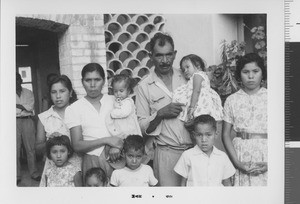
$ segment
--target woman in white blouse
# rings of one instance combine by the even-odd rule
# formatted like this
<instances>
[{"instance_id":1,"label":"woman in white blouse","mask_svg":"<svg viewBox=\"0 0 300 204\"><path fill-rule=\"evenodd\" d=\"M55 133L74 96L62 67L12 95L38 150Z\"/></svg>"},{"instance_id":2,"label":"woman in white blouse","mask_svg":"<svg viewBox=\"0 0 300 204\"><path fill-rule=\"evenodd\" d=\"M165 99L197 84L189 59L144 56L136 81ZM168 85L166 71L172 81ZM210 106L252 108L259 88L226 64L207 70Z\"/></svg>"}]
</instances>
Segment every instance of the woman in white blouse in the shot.
<instances>
[{"instance_id":1,"label":"woman in white blouse","mask_svg":"<svg viewBox=\"0 0 300 204\"><path fill-rule=\"evenodd\" d=\"M66 125L64 120L65 116L65 109L72 103L78 99L72 87L72 83L68 77L64 75L59 76L53 77L49 83L49 94L53 104L48 110L43 112L38 115L39 118L37 126L37 136L36 147L37 151L43 152L47 151L45 149L46 140L52 137L57 137L63 135L70 137L70 132ZM50 160L46 158L40 186L43 187L47 186L45 175L45 171L53 165L55 164ZM81 169L81 158L77 154L73 154L69 161L74 165Z\"/></svg>"},{"instance_id":2,"label":"woman in white blouse","mask_svg":"<svg viewBox=\"0 0 300 204\"><path fill-rule=\"evenodd\" d=\"M106 144L112 147L109 153L109 157L113 159L118 156L123 145L123 140L117 137L112 137L105 125L105 117L113 108L114 97L106 94L102 94L102 89L105 82L105 75L103 67L96 63L89 63L83 67L81 74L82 76L82 83L87 95L80 99L67 108L65 119L71 134L73 149L77 152L83 153L83 162L82 166L83 176L87 170L93 167L99 167L104 170L108 177L110 177L113 169L106 160L103 149Z\"/></svg>"}]
</instances>

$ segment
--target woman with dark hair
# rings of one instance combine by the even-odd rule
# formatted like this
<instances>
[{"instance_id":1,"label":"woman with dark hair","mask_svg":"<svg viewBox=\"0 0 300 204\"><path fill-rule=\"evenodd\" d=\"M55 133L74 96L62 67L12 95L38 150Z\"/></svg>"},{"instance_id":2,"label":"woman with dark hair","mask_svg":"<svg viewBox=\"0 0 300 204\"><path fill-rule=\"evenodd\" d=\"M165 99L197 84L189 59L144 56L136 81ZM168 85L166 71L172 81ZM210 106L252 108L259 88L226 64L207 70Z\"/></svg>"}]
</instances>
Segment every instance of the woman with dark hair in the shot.
<instances>
[{"instance_id":1,"label":"woman with dark hair","mask_svg":"<svg viewBox=\"0 0 300 204\"><path fill-rule=\"evenodd\" d=\"M72 103L77 100L77 96L72 87L72 84L69 78L65 75L57 76L53 77L49 84L49 93L53 104L47 111L43 112L38 115L39 118L37 126L37 133L36 150L38 151L45 152L45 148L46 140L53 137L57 137L62 135L66 135L70 138L70 133L64 121L66 108ZM49 168L55 164L47 158L45 162L44 170L41 178L40 186L45 186L45 171ZM73 154L69 161L79 168L81 168L81 158L77 154Z\"/></svg>"},{"instance_id":2,"label":"woman with dark hair","mask_svg":"<svg viewBox=\"0 0 300 204\"><path fill-rule=\"evenodd\" d=\"M108 177L110 177L113 169L106 160L104 151L103 150L105 145L111 146L108 156L114 160L117 156L122 148L123 144L123 139L116 137L112 137L107 128L105 122L106 115L113 109L114 97L107 94L102 93L103 86L105 83L105 72L101 65L94 63L89 63L83 67L81 74L82 76L82 83L87 95L81 98L66 109L66 115L65 120L67 125L70 130L72 140L72 144L75 152L83 153L83 165L82 163L83 176L85 176L85 172L89 169L95 167L99 167L103 169Z\"/></svg>"},{"instance_id":3,"label":"woman with dark hair","mask_svg":"<svg viewBox=\"0 0 300 204\"><path fill-rule=\"evenodd\" d=\"M53 104L52 100L51 102L50 92L48 92L42 99L42 103L41 112L43 112L49 109ZM57 78L58 74L54 73L49 73L51 74L48 74L46 79L48 90L50 87L50 85L52 80Z\"/></svg>"},{"instance_id":4,"label":"woman with dark hair","mask_svg":"<svg viewBox=\"0 0 300 204\"><path fill-rule=\"evenodd\" d=\"M239 91L231 95L226 99L224 107L223 138L224 145L233 163L237 169L234 179L234 186L267 186L267 175L268 167L267 163L268 159L268 149L267 145L268 141L267 128L267 88L262 87L262 83L267 77L266 67L264 65L263 59L254 53L250 53L239 59L237 63L237 67L235 76L237 80L242 82L242 86ZM236 136L232 141L231 134L233 129L236 133Z\"/></svg>"}]
</instances>

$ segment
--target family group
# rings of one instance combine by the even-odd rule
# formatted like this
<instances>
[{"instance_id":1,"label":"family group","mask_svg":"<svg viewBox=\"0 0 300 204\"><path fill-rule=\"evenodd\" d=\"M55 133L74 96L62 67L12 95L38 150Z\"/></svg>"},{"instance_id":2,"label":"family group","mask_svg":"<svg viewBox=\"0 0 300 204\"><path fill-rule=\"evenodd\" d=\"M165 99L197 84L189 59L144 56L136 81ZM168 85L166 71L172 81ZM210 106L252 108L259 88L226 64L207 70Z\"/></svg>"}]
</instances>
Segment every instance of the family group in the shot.
<instances>
[{"instance_id":1,"label":"family group","mask_svg":"<svg viewBox=\"0 0 300 204\"><path fill-rule=\"evenodd\" d=\"M241 85L239 90L228 97L223 105L219 96L211 87L204 60L199 56L192 54L183 57L180 62L180 70L173 67L176 51L172 37L164 33L156 33L150 41L150 57L154 65L147 76L137 83L129 76L122 74L114 75L109 85L112 89L112 96L102 90L106 81L106 71L97 63L90 63L84 66L81 72L82 84L87 94L78 100L69 78L65 75L53 75L48 83L51 107L38 115L37 132L34 131L33 112L33 93L22 87L22 78L17 72L17 151L18 167L17 182L21 178L19 161L21 141L23 142L27 155L29 171L32 179L40 180L41 187L63 186L93 186L112 187L135 186L267 186L268 163L267 132L267 89L262 86L262 82L266 80L267 74L263 59L254 53L245 54L237 62L234 76ZM42 175L38 175L35 164L35 151L43 152L46 157ZM226 152L219 150L215 145L216 138L221 136Z\"/></svg>"}]
</instances>

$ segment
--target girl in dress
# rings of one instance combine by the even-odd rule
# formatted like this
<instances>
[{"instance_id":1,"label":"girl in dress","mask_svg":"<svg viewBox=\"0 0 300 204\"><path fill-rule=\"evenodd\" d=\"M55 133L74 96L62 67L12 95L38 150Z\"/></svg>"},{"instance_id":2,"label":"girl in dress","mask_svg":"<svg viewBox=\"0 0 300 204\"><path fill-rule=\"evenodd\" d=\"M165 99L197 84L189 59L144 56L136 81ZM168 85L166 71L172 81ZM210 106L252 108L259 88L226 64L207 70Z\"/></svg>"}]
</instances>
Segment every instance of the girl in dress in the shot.
<instances>
[{"instance_id":1,"label":"girl in dress","mask_svg":"<svg viewBox=\"0 0 300 204\"><path fill-rule=\"evenodd\" d=\"M39 118L37 126L37 138L36 149L41 152L45 152L45 145L46 141L50 138L59 136L64 135L70 136L70 132L66 125L64 120L65 114L65 110L67 106L77 100L77 97L72 87L72 84L69 78L65 74L60 76L56 76L50 81L49 86L49 91L53 105L46 111L38 115ZM46 159L43 172L42 177L40 184L41 187L45 186L45 171L49 168L54 165L53 161L52 161L47 158ZM76 167L81 167L81 159L75 152L69 160L69 162L73 163Z\"/></svg>"},{"instance_id":2,"label":"girl in dress","mask_svg":"<svg viewBox=\"0 0 300 204\"><path fill-rule=\"evenodd\" d=\"M107 127L111 135L124 139L131 134L138 135L142 135L137 119L135 105L133 100L130 95L133 94L133 89L135 85L135 81L129 76L123 74L119 74L114 76L111 83L113 89L113 93L115 97L114 107L108 115L107 114L106 123ZM117 158L112 158L112 162L119 158L117 155ZM108 150L109 146L106 147L106 152L110 151Z\"/></svg>"},{"instance_id":3,"label":"girl in dress","mask_svg":"<svg viewBox=\"0 0 300 204\"><path fill-rule=\"evenodd\" d=\"M224 144L233 163L236 167L238 171L235 175L234 184L236 186L263 186L267 185L267 171L268 167L267 162L268 158L267 137L267 89L261 86L262 82L267 78L267 74L263 59L253 52L249 54L247 54L237 61L236 73L235 76L237 80L242 82L242 86L240 90L228 97L225 102L224 107L223 138ZM236 135L232 141L232 129L236 132Z\"/></svg>"},{"instance_id":4,"label":"girl in dress","mask_svg":"<svg viewBox=\"0 0 300 204\"><path fill-rule=\"evenodd\" d=\"M133 89L135 85L135 80L128 76L123 74L119 74L114 76L111 83L113 89L113 93L115 97L114 105L114 109L108 115L106 122L108 129L113 136L118 136L124 139L130 134L141 135L141 131L138 123L136 114L136 110L133 99L131 98L131 94L133 94Z\"/></svg>"},{"instance_id":5,"label":"girl in dress","mask_svg":"<svg viewBox=\"0 0 300 204\"><path fill-rule=\"evenodd\" d=\"M222 109L221 100L218 94L210 87L210 83L209 79L204 70L205 65L203 61L198 55L191 54L182 58L180 62L180 68L188 82L175 90L173 96L173 102L176 102L185 104L185 107L183 107L183 110L178 117L181 121L187 122L196 117L203 114L208 114L215 118L218 121L222 120Z\"/></svg>"},{"instance_id":6,"label":"girl in dress","mask_svg":"<svg viewBox=\"0 0 300 204\"><path fill-rule=\"evenodd\" d=\"M45 171L45 187L67 187L82 186L81 170L78 166L74 166L73 163L69 162L69 158L73 155L73 150L71 146L69 137L64 135L60 136L51 138L46 142L47 157L56 165L53 165Z\"/></svg>"}]
</instances>

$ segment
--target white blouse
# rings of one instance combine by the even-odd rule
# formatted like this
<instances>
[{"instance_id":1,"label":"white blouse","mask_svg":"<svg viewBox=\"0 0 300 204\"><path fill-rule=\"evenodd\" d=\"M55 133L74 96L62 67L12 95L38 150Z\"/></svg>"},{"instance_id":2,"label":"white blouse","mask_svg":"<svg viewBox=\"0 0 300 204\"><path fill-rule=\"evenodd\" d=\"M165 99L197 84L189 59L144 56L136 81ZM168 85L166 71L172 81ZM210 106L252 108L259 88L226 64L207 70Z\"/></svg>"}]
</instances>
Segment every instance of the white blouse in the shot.
<instances>
[{"instance_id":1,"label":"white blouse","mask_svg":"<svg viewBox=\"0 0 300 204\"><path fill-rule=\"evenodd\" d=\"M114 101L114 97L106 94L100 99L101 107L99 112L95 109L93 105L86 99L84 97L75 102L66 109L65 116L65 122L69 129L77 126L81 126L82 132L83 140L95 140L97 139L111 136L106 126L105 121L106 115L110 113L113 108ZM102 146L91 151L86 154L100 156L105 146Z\"/></svg>"}]
</instances>

